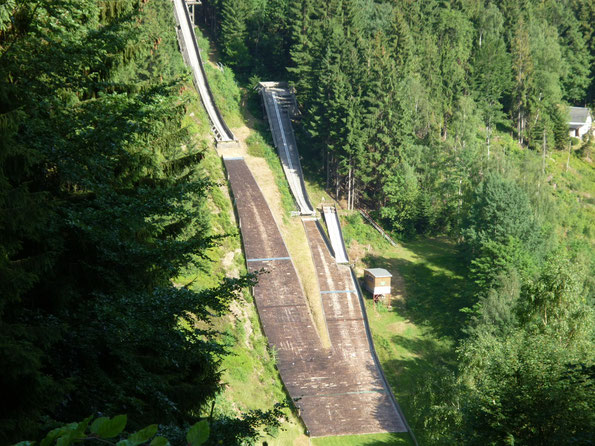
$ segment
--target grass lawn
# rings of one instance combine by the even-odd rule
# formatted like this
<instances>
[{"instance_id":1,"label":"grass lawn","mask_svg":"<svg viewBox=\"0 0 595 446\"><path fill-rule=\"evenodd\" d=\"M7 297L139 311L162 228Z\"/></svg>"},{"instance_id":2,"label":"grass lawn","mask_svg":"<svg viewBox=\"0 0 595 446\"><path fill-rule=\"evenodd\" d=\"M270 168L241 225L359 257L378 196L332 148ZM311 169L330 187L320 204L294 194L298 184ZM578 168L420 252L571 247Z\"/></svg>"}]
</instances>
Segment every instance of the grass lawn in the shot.
<instances>
[{"instance_id":1,"label":"grass lawn","mask_svg":"<svg viewBox=\"0 0 595 446\"><path fill-rule=\"evenodd\" d=\"M393 273L392 285L393 289L392 308L388 309L387 302L375 306L368 295L366 301L366 308L376 350L386 377L414 432L420 440L424 420L419 417L420 412L419 401L415 401L415 393L426 383L437 379L435 375L439 369L455 367L454 345L464 318L461 308L466 306L462 268L454 244L444 239L424 239L392 246L357 214L344 214L343 230L351 261L355 261L357 276L363 276L363 268L382 267ZM353 444L375 444L362 442Z\"/></svg>"},{"instance_id":2,"label":"grass lawn","mask_svg":"<svg viewBox=\"0 0 595 446\"><path fill-rule=\"evenodd\" d=\"M567 152L559 151L554 151L548 156L547 170L551 193L555 197L558 210L556 216L560 221L560 226L558 230L560 237L574 240L573 248L587 256L595 262L595 202L595 166L593 162L574 153L569 158Z\"/></svg>"},{"instance_id":3,"label":"grass lawn","mask_svg":"<svg viewBox=\"0 0 595 446\"><path fill-rule=\"evenodd\" d=\"M408 446L413 445L408 434L369 434L367 435L341 436L316 438L312 439L312 445L317 446Z\"/></svg>"}]
</instances>

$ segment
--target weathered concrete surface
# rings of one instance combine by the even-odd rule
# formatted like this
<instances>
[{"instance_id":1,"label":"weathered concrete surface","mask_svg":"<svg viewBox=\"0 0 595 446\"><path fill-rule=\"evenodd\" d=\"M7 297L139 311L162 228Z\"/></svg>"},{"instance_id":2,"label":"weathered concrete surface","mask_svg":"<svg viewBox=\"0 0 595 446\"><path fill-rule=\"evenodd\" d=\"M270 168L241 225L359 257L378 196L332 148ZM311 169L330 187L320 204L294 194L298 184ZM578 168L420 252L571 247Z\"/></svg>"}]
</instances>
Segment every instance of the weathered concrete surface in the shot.
<instances>
[{"instance_id":1,"label":"weathered concrete surface","mask_svg":"<svg viewBox=\"0 0 595 446\"><path fill-rule=\"evenodd\" d=\"M390 399L370 353L363 324L363 318L356 295L346 299L351 293L321 293L333 346L331 350L322 348L319 336L312 321L299 279L271 212L251 173L243 159L224 159L239 219L248 270L252 272L265 270L254 289L254 298L262 325L270 346L277 351L277 364L281 377L301 416L311 436L321 436L406 431ZM348 275L336 265L324 243L321 235L309 234L322 291L328 291L335 287L353 290L353 282L349 286Z\"/></svg>"},{"instance_id":2,"label":"weathered concrete surface","mask_svg":"<svg viewBox=\"0 0 595 446\"><path fill-rule=\"evenodd\" d=\"M304 225L317 272L325 316L332 345L332 358L342 366L344 378L353 376L353 380L344 379L346 397L342 403L350 407L359 407L358 415L352 414L350 423L355 433L390 432L407 432L405 424L394 402L371 351L371 339L368 338L359 297L348 266L337 264L331 255L328 241L324 237L316 220L304 220Z\"/></svg>"}]
</instances>

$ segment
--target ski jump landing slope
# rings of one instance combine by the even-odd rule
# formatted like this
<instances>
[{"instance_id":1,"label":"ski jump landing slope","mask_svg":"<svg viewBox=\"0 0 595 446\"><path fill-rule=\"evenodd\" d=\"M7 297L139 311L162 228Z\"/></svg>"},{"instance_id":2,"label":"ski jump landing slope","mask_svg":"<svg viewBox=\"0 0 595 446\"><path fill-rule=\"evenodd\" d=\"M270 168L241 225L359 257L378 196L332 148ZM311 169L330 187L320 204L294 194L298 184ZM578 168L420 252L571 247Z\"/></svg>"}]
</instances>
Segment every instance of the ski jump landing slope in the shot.
<instances>
[{"instance_id":1,"label":"ski jump landing slope","mask_svg":"<svg viewBox=\"0 0 595 446\"><path fill-rule=\"evenodd\" d=\"M315 211L309 200L303 178L303 174L289 112L291 108L296 108L293 102L293 96L286 83L278 82L262 82L259 86L272 134L274 143L280 157L285 174L301 215L314 215Z\"/></svg>"},{"instance_id":2,"label":"ski jump landing slope","mask_svg":"<svg viewBox=\"0 0 595 446\"><path fill-rule=\"evenodd\" d=\"M349 288L351 297L347 300L339 293L327 293L325 306L326 320L333 343L332 349L324 349L310 315L306 299L294 266L272 214L257 184L242 158L224 158L238 216L248 270L253 273L265 269L267 273L259 275L259 280L253 291L255 301L261 323L269 344L277 353L277 366L284 384L311 436L323 436L406 431L403 421L396 411L371 355L364 327L363 317L357 298L352 294L353 286L342 274L330 274L332 281L320 282L326 292ZM317 252L325 253L324 242L321 237L310 242ZM327 267L337 267L327 250L325 260Z\"/></svg>"},{"instance_id":3,"label":"ski jump landing slope","mask_svg":"<svg viewBox=\"0 0 595 446\"><path fill-rule=\"evenodd\" d=\"M408 430L405 421L386 381L374 353L372 341L366 322L362 298L359 294L349 267L345 265L338 265L332 258L318 221L304 218L303 222L313 259L321 292L322 305L332 347L332 358L344 370L343 374L356 379L345 384L349 397L344 399L345 411L350 420L353 430L361 433L384 432L404 432Z\"/></svg>"},{"instance_id":4,"label":"ski jump landing slope","mask_svg":"<svg viewBox=\"0 0 595 446\"><path fill-rule=\"evenodd\" d=\"M235 139L233 134L224 121L218 109L215 104L214 99L207 80L196 39L193 23L192 23L184 0L173 0L174 8L174 13L178 27L178 38L183 55L186 62L192 69L195 85L199 93L212 125L212 129L215 135L216 140L222 142L233 142Z\"/></svg>"},{"instance_id":5,"label":"ski jump landing slope","mask_svg":"<svg viewBox=\"0 0 595 446\"><path fill-rule=\"evenodd\" d=\"M348 263L348 259L337 212L335 207L325 206L323 209L324 216L327 227L332 248L337 263Z\"/></svg>"}]
</instances>

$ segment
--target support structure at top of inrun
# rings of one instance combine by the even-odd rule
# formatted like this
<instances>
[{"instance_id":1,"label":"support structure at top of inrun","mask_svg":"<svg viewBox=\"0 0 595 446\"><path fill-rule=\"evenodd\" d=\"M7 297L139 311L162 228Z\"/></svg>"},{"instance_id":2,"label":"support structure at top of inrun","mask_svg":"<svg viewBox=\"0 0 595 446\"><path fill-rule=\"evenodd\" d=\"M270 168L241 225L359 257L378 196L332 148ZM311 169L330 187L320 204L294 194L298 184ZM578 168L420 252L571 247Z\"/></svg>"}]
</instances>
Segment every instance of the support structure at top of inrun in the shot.
<instances>
[{"instance_id":1,"label":"support structure at top of inrun","mask_svg":"<svg viewBox=\"0 0 595 446\"><path fill-rule=\"evenodd\" d=\"M349 263L343 237L337 212L335 207L325 206L323 209L324 216L328 231L332 249L334 254L335 260L338 263Z\"/></svg>"},{"instance_id":2,"label":"support structure at top of inrun","mask_svg":"<svg viewBox=\"0 0 595 446\"><path fill-rule=\"evenodd\" d=\"M212 124L212 129L218 142L230 142L235 141L235 137L224 121L216 105L210 88L207 80L194 31L194 25L192 21L185 0L173 0L175 17L178 27L178 38L183 55L186 62L191 68L193 73L194 82Z\"/></svg>"},{"instance_id":3,"label":"support structure at top of inrun","mask_svg":"<svg viewBox=\"0 0 595 446\"><path fill-rule=\"evenodd\" d=\"M314 215L316 212L309 200L305 185L295 137L291 121L291 116L298 112L293 94L286 83L278 82L261 82L259 86L275 145L278 151L287 180L301 215Z\"/></svg>"}]
</instances>

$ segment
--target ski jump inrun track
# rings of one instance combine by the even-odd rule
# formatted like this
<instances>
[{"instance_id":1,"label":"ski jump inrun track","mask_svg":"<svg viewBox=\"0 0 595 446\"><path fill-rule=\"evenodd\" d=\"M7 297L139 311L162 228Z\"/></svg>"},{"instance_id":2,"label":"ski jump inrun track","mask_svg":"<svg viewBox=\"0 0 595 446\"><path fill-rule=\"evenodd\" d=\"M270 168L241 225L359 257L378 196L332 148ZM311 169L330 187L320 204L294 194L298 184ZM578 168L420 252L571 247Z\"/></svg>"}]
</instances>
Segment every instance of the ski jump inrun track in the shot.
<instances>
[{"instance_id":1,"label":"ski jump inrun track","mask_svg":"<svg viewBox=\"0 0 595 446\"><path fill-rule=\"evenodd\" d=\"M334 208L325 208L324 213L330 240L326 238L307 195L288 108L286 87L278 83L262 83L261 92L276 146L300 214L306 216L302 220L317 275L324 318L331 344L330 348L324 348L311 316L300 280L273 215L254 177L242 157L223 157L237 213L247 267L250 272L265 270L267 274L260 274L253 293L261 324L270 346L277 354L277 367L286 390L297 408L310 436L316 437L355 434L411 431L387 383L375 353L365 311L363 298L352 269L343 263L348 262L337 213ZM187 63L192 69L196 86L209 117L218 144L236 141L216 107L205 75L192 24L184 0L173 0L181 50Z\"/></svg>"}]
</instances>

